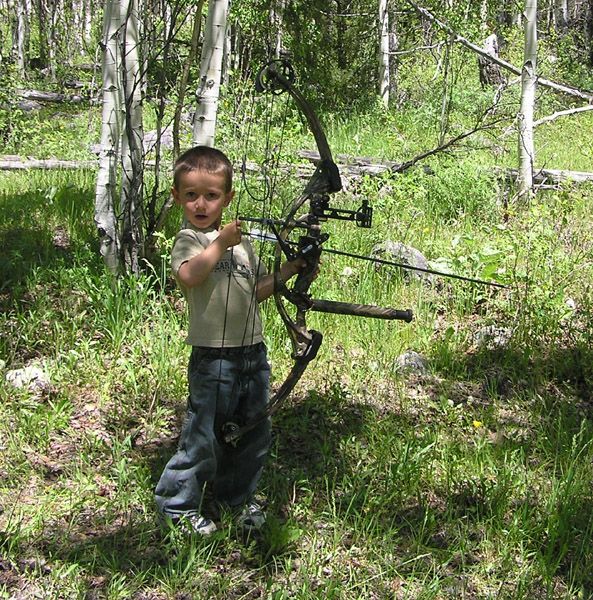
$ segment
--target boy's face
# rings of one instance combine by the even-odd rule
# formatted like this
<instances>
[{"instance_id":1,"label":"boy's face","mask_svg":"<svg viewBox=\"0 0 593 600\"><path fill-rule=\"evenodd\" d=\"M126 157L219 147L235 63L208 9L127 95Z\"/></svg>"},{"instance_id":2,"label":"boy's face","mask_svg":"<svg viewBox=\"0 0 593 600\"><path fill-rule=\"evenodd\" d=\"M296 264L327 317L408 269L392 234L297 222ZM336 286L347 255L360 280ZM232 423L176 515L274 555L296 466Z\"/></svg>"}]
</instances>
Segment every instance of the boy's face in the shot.
<instances>
[{"instance_id":1,"label":"boy's face","mask_svg":"<svg viewBox=\"0 0 593 600\"><path fill-rule=\"evenodd\" d=\"M212 173L202 170L194 170L182 174L180 178L178 188L173 187L172 192L175 201L183 208L186 219L195 227L199 229L218 228L220 225L223 209L228 206L235 191L225 192L225 176L221 173Z\"/></svg>"}]
</instances>

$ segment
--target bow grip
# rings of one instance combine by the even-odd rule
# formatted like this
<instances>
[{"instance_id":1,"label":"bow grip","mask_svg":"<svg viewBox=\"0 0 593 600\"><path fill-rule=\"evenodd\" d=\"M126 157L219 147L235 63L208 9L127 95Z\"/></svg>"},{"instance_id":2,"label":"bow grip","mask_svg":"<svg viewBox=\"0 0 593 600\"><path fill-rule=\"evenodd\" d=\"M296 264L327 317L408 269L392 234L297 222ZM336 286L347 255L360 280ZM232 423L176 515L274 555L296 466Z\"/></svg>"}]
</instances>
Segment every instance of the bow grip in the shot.
<instances>
[{"instance_id":1,"label":"bow grip","mask_svg":"<svg viewBox=\"0 0 593 600\"><path fill-rule=\"evenodd\" d=\"M298 241L298 251L296 254L297 257L302 258L306 261L306 266L298 273L293 287L293 291L298 294L306 294L311 284L314 280L317 274L317 270L322 250L320 245L328 238L327 234L320 237L308 236L301 236Z\"/></svg>"}]
</instances>

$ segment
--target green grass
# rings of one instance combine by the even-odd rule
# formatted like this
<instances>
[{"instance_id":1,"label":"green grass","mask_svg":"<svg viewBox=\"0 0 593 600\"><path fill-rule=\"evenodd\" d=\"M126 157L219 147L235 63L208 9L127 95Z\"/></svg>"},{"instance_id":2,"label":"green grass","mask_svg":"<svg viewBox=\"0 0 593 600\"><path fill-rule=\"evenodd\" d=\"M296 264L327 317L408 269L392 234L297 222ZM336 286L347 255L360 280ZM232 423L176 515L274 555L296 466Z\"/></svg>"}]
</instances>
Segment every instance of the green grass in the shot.
<instances>
[{"instance_id":1,"label":"green grass","mask_svg":"<svg viewBox=\"0 0 593 600\"><path fill-rule=\"evenodd\" d=\"M185 373L188 351L183 342L184 305L166 269L168 243L179 214L174 214L162 245L163 262L136 278L111 279L102 266L93 229L94 178L91 172L0 174L0 356L7 370L38 362L50 374L51 387L38 395L0 382L0 597L85 598L497 598L588 598L593 594L592 561L593 422L591 418L593 241L590 212L592 188L584 186L540 193L530 205L504 207L498 182L486 171L487 149L430 159L431 174L419 168L398 176L363 181L343 202L350 207L369 197L375 208L374 228L366 231L347 224L328 224L329 246L366 255L384 239L404 241L420 249L437 268L507 283L502 291L449 281L427 284L340 257L327 258L312 291L316 297L414 309L415 320L410 324L311 314L308 323L325 334L320 354L275 418L273 451L260 488L268 503L269 524L260 536L242 537L229 514L222 514L221 529L208 540L186 540L164 532L158 525L152 495L159 473L173 450L185 408ZM367 122L333 120L331 129L338 145L368 155L388 146L395 160L432 145L434 135L404 113ZM289 370L287 338L271 301L263 309L276 385ZM429 372L423 376L397 373L395 359L410 348L429 360ZM478 346L476 331L491 325L512 329L513 335L505 347ZM558 134L541 147L556 167L578 165ZM295 123L289 147L302 147ZM407 141L397 132L414 130L419 138ZM573 126L554 125L572 137ZM258 209L247 202L240 211Z\"/></svg>"}]
</instances>

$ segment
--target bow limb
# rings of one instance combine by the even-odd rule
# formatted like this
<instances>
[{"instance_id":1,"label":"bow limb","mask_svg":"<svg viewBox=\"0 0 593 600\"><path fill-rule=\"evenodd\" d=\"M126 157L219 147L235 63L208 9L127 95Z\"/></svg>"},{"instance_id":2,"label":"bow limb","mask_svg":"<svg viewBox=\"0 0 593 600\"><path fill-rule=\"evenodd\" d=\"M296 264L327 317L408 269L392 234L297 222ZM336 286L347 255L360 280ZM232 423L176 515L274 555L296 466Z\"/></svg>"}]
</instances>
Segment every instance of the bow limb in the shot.
<instances>
[{"instance_id":1,"label":"bow limb","mask_svg":"<svg viewBox=\"0 0 593 600\"><path fill-rule=\"evenodd\" d=\"M271 61L260 72L256 80L256 89L260 91L285 92L289 94L304 116L315 140L321 159L303 191L292 203L283 219L282 225L277 233L278 242L274 254L274 298L277 309L291 339L293 366L287 378L270 400L270 406L272 411L294 388L311 360L315 358L323 338L321 332L307 329L306 316L313 304L308 291L318 271L322 244L325 238L321 232L321 221L313 208L317 203L326 204L330 194L339 191L342 187L341 179L322 126L312 107L298 89L293 84L295 74L287 60ZM287 252L289 237L295 228L305 228L307 233L299 237L296 256L305 261L305 265L297 275L289 288L281 276L281 264L286 258L293 259L295 254ZM298 215L304 206L309 206L304 215ZM288 303L295 307L289 312Z\"/></svg>"},{"instance_id":2,"label":"bow limb","mask_svg":"<svg viewBox=\"0 0 593 600\"><path fill-rule=\"evenodd\" d=\"M289 94L304 115L315 140L321 159L315 171L302 192L292 203L283 219L283 223L277 234L278 241L274 256L274 298L279 313L289 333L293 348L292 358L296 361L310 361L315 355L321 342L321 333L307 330L306 321L306 313L311 307L311 302L308 292L309 288L317 273L321 251L321 245L325 239L321 232L320 219L311 208L315 205L326 203L329 194L339 191L342 187L339 171L333 160L327 137L314 110L299 90L293 85L294 72L289 62L285 60L277 60L271 62L262 69L256 79L256 89L261 92L266 91L278 94L284 92ZM307 234L299 238L298 257L305 260L305 265L296 277L290 289L282 279L280 269L282 262L288 254L286 251L288 239L295 227L306 226ZM286 302L295 306L296 313L292 319L286 306ZM310 208L304 215L297 216L302 207L308 204Z\"/></svg>"},{"instance_id":3,"label":"bow limb","mask_svg":"<svg viewBox=\"0 0 593 600\"><path fill-rule=\"evenodd\" d=\"M302 94L293 84L294 78L294 72L289 62L285 60L276 60L271 62L261 70L256 79L256 90L261 92L266 91L271 91L275 93L287 92L294 100L297 105L304 115L315 140L322 162L327 161L333 163L332 154L325 133L317 116L312 107ZM330 191L338 191L342 188L338 173L338 188Z\"/></svg>"}]
</instances>

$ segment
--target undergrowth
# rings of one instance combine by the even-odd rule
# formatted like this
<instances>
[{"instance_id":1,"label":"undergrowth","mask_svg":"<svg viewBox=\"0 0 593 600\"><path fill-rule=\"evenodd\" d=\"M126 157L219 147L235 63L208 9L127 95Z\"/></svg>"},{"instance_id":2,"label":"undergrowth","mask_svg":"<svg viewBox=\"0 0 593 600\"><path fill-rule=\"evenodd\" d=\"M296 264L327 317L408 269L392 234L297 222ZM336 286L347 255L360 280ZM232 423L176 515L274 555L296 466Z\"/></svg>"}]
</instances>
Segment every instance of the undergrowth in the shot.
<instances>
[{"instance_id":1,"label":"undergrowth","mask_svg":"<svg viewBox=\"0 0 593 600\"><path fill-rule=\"evenodd\" d=\"M558 190L541 190L531 202L519 205L491 167L516 164L515 149L501 122L495 131L486 130L400 174L352 178L338 201L350 209L369 199L375 211L371 230L344 223L327 223L328 247L369 257L386 240L411 245L427 257L429 268L504 283L505 289L412 274L328 253L311 291L316 298L413 309L412 324L317 314L308 315L308 325L324 333L324 343L291 397L275 415L273 451L261 485L270 520L261 534L243 537L230 514L222 512L219 531L212 538L187 540L162 529L156 515L152 490L175 445L185 409L187 349L184 343L185 305L168 272L169 250L180 215L174 212L158 243L157 260L138 276L116 279L107 274L99 256L93 220L94 171L0 173L0 360L0 597L129 599L238 598L588 598L593 595L592 406L593 239L590 211L593 189L568 183ZM401 109L325 119L335 153L401 162L472 126L491 98L476 82L452 94L450 122L438 125L441 90L435 72L424 70L414 89L404 63ZM40 113L27 125L22 114L13 113L9 152L42 157L90 158L97 109L72 109L52 126L50 111ZM537 130L540 167L586 169L591 157L590 115L577 121L559 120ZM289 372L291 347L272 300L262 308L276 387ZM270 136L284 123L287 134L280 158L284 164L299 162L298 150L312 146L297 111L276 105ZM7 371L37 365L49 376L49 384L38 390L16 389L3 380ZM237 160L244 150L235 137L239 119L227 105L220 118L221 145ZM259 207L237 177L238 193L229 215L257 213ZM423 370L409 372L401 367L400 356L413 350L426 360ZM275 186L289 198L297 191L294 167ZM467 67L461 55L453 66L459 79ZM511 93L503 111L511 112L518 95ZM578 138L579 152L569 145Z\"/></svg>"},{"instance_id":2,"label":"undergrowth","mask_svg":"<svg viewBox=\"0 0 593 600\"><path fill-rule=\"evenodd\" d=\"M3 247L0 330L0 350L4 371L37 363L49 374L51 385L38 393L0 385L1 502L0 579L4 597L157 598L461 598L584 598L592 594L591 563L593 459L591 409L591 265L590 188L570 188L540 195L530 205L505 207L490 177L459 162L433 161L431 175L421 170L364 182L358 193L376 199L376 227L368 232L331 225L332 244L365 255L386 238L416 245L438 268L504 282L508 288L499 290L456 282L401 277L399 272L334 257L326 261L313 291L316 297L413 308L416 320L408 324L314 315L309 322L326 336L320 355L275 418L273 452L261 486L271 519L261 535L244 538L236 529L231 515L222 513L220 530L208 540L187 540L167 533L159 527L151 496L157 477L174 448L184 409L185 386L184 305L165 268L169 244L162 243L163 262L138 277L114 280L106 274L98 256L92 224L92 174L2 175L0 230ZM289 364L287 340L271 302L263 310L276 383L286 374ZM397 371L397 357L409 349L426 356L428 371L414 374ZM483 330L508 332L505 343L479 341Z\"/></svg>"}]
</instances>

